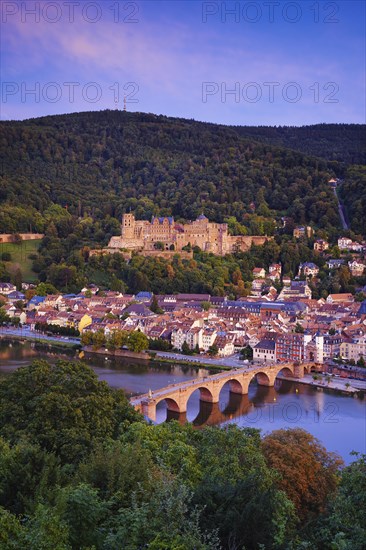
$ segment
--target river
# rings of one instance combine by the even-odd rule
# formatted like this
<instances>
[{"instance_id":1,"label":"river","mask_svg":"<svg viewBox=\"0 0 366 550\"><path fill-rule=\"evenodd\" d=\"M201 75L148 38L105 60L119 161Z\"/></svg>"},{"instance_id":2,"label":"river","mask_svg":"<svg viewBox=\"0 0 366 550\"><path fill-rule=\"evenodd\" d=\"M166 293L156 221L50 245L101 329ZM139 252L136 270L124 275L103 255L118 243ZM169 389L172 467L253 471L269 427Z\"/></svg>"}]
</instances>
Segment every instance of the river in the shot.
<instances>
[{"instance_id":1,"label":"river","mask_svg":"<svg viewBox=\"0 0 366 550\"><path fill-rule=\"evenodd\" d=\"M267 387L259 386L254 382L250 384L249 394L244 396L230 394L228 384L222 390L219 404L200 403L198 390L189 398L187 415L181 415L175 418L182 423L188 420L197 426L235 423L242 427L256 427L266 433L276 429L288 427L300 427L310 432L321 441L328 450L338 452L347 463L352 461L351 451L366 453L366 400L356 397L346 396L328 389L320 389L307 385L282 379L276 381L275 387ZM96 357L85 362L93 368L100 380L106 381L111 387L124 389L128 396L144 393L184 380L205 376L211 373L205 369L195 369L190 367L170 364L152 364L130 361L121 361L107 360L103 357ZM46 359L52 363L61 357L71 359L72 355L45 352L39 349L33 344L0 340L0 377L6 376L19 367L29 364L33 359ZM167 412L164 401L157 406L157 423L162 422L175 416Z\"/></svg>"}]
</instances>

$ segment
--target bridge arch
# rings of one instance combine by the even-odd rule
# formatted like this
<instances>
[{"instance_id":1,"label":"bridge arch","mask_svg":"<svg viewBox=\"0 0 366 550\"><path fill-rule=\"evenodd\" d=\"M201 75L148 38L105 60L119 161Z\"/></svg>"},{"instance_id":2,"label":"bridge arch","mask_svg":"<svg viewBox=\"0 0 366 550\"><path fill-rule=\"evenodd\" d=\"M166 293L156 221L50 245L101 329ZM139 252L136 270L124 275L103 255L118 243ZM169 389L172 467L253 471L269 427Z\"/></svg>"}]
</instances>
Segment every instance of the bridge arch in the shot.
<instances>
[{"instance_id":1,"label":"bridge arch","mask_svg":"<svg viewBox=\"0 0 366 550\"><path fill-rule=\"evenodd\" d=\"M182 396L182 409L187 410L188 402L194 393L199 392L199 401L201 402L212 403L216 401L212 392L208 387L203 385L201 386L196 386L190 389L185 393L184 398Z\"/></svg>"},{"instance_id":2,"label":"bridge arch","mask_svg":"<svg viewBox=\"0 0 366 550\"><path fill-rule=\"evenodd\" d=\"M254 373L252 377L250 378L249 383L255 378L257 381L258 385L268 386L272 385L271 381L269 377L266 373L262 371L257 371L259 372Z\"/></svg>"},{"instance_id":3,"label":"bridge arch","mask_svg":"<svg viewBox=\"0 0 366 550\"><path fill-rule=\"evenodd\" d=\"M280 375L284 377L292 377L294 376L294 372L293 367L287 365L279 369L276 375L277 378Z\"/></svg>"},{"instance_id":4,"label":"bridge arch","mask_svg":"<svg viewBox=\"0 0 366 550\"><path fill-rule=\"evenodd\" d=\"M230 393L234 394L238 394L242 395L246 393L246 389L242 379L238 379L238 377L234 376L231 377L226 379L221 382L217 389L218 397L220 397L221 392L225 386L228 386L229 388Z\"/></svg>"},{"instance_id":5,"label":"bridge arch","mask_svg":"<svg viewBox=\"0 0 366 550\"><path fill-rule=\"evenodd\" d=\"M206 419L210 416L212 409L212 405L217 403L216 394L215 389L211 386L209 387L197 385L196 386L187 390L181 397L181 404L182 410L189 411L188 420L194 423L196 422L196 418L202 422L201 417L207 417Z\"/></svg>"},{"instance_id":6,"label":"bridge arch","mask_svg":"<svg viewBox=\"0 0 366 550\"><path fill-rule=\"evenodd\" d=\"M181 413L180 408L178 404L174 399L168 397L164 399L166 403L167 409L171 411ZM164 400L160 400L157 404L158 406L159 402L163 401Z\"/></svg>"},{"instance_id":7,"label":"bridge arch","mask_svg":"<svg viewBox=\"0 0 366 550\"><path fill-rule=\"evenodd\" d=\"M155 410L154 414L153 415L153 420L157 419L156 418L156 415L160 409L162 413L162 405L165 404L167 412L167 418L169 417L169 413L173 413L174 415L178 415L182 412L178 402L173 398L169 397L166 397L162 396L162 397L156 400L152 406ZM161 406L158 408L159 404Z\"/></svg>"}]
</instances>

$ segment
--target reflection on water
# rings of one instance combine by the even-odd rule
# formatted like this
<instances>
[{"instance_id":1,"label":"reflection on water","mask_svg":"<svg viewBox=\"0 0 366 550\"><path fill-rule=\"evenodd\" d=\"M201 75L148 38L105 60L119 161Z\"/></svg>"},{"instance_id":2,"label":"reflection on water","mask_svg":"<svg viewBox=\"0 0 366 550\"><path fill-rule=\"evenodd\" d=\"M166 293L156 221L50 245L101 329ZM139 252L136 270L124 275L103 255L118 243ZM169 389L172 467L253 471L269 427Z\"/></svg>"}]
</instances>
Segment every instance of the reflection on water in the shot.
<instances>
[{"instance_id":1,"label":"reflection on water","mask_svg":"<svg viewBox=\"0 0 366 550\"><path fill-rule=\"evenodd\" d=\"M300 427L307 430L323 442L327 449L338 452L349 463L351 450L366 453L366 410L365 401L355 397L344 396L331 391L282 379L277 381L274 387L259 386L254 382L249 385L249 395L232 394L229 390L229 384L225 384L220 394L220 402L215 404L200 401L199 389L193 393L188 402L187 413L181 415L167 411L165 401L157 405L157 423L175 419L182 423L189 421L198 428L205 425L227 425L233 422L242 427L260 428L264 434L278 428L293 427ZM174 383L208 375L208 370L170 364L151 364L143 362L106 360L99 355L91 360L84 361L91 366L101 380L105 380L111 387L123 388L129 396L158 389ZM71 359L70 354L49 353L35 344L14 342L10 343L0 339L0 377L6 376L19 367L29 364L32 360L42 358L54 363L58 358Z\"/></svg>"},{"instance_id":2,"label":"reflection on water","mask_svg":"<svg viewBox=\"0 0 366 550\"><path fill-rule=\"evenodd\" d=\"M177 420L181 423L188 421L198 428L205 425L211 426L218 424L224 426L234 423L243 428L247 427L258 428L265 434L277 429L298 427L307 430L320 440L328 450L339 453L347 464L352 461L351 451L366 453L366 411L365 400L355 397L345 396L327 389L318 389L311 386L282 379L276 381L275 387L258 386L254 381L250 386L248 395L232 394L229 390L229 384L225 385L220 395L219 403L209 403L200 401L199 389L194 392L188 402L187 413L179 414L167 410L164 402L158 403L156 418L158 423L173 419Z\"/></svg>"},{"instance_id":3,"label":"reflection on water","mask_svg":"<svg viewBox=\"0 0 366 550\"><path fill-rule=\"evenodd\" d=\"M225 385L221 391L219 403L210 403L200 400L200 393L198 389L193 393L188 402L187 413L178 413L174 411L168 410L164 401L160 402L157 407L157 423L174 419L182 423L189 421L198 427L205 425L213 425L220 424L246 416L246 423L255 423L267 417L269 422L273 422L280 411L284 419L291 423L297 422L303 414L307 416L312 413L315 422L319 421L323 411L319 406L319 393L316 388L285 380L277 380L275 387L259 386L255 381L250 384L248 395L242 395L230 392L229 384ZM281 398L286 395L290 396L290 400ZM292 400L294 393L297 397L297 401Z\"/></svg>"}]
</instances>

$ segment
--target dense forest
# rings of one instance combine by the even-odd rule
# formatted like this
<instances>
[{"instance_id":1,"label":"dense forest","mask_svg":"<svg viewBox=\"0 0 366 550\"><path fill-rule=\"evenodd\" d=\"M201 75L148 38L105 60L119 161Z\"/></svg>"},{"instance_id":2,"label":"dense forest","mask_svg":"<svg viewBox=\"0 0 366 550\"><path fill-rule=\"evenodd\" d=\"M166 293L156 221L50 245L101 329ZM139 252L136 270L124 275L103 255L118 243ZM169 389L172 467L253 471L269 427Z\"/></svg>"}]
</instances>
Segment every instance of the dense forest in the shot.
<instances>
[{"instance_id":1,"label":"dense forest","mask_svg":"<svg viewBox=\"0 0 366 550\"><path fill-rule=\"evenodd\" d=\"M365 125L357 124L316 124L316 125L297 127L276 127L260 126L256 127L244 126L233 127L241 136L280 147L284 147L299 151L308 155L312 155L330 160L339 162L338 171L342 170L342 166L354 164L366 164L366 129Z\"/></svg>"},{"instance_id":2,"label":"dense forest","mask_svg":"<svg viewBox=\"0 0 366 550\"><path fill-rule=\"evenodd\" d=\"M243 223L253 212L266 218L290 216L298 223L311 223L329 230L340 225L335 198L327 183L340 167L340 163L308 156L298 151L257 141L251 136L241 137L238 129L211 124L139 113L104 111L55 116L16 122L1 122L0 127L1 159L1 182L0 201L8 207L26 207L27 213L14 229L23 231L31 225L36 229L42 229L42 219L37 215L54 203L67 207L71 213L101 219L108 215L119 218L123 211L133 209L138 217L150 218L152 214L172 215L179 219L192 219L202 212L211 220L221 222L226 216L234 216ZM351 126L347 134L353 137L348 154L352 154L352 148L361 148L361 137L357 126ZM6 231L8 219L0 220L0 231ZM299 136L296 141L298 148L301 141ZM326 135L333 137L330 128ZM315 144L312 154L318 150ZM326 147L331 148L331 139Z\"/></svg>"},{"instance_id":3,"label":"dense forest","mask_svg":"<svg viewBox=\"0 0 366 550\"><path fill-rule=\"evenodd\" d=\"M355 456L352 464L345 468L337 455L327 452L315 438L301 429L278 430L261 438L259 430L252 428L241 429L233 425L224 429L211 427L197 430L190 425L180 426L176 421L152 426L131 408L123 392L109 388L105 382L98 381L95 373L85 365L60 361L53 365L39 359L30 366L20 368L0 383L0 546L2 550L136 550L145 548L159 550L363 550L366 536L366 464L364 456Z\"/></svg>"},{"instance_id":4,"label":"dense forest","mask_svg":"<svg viewBox=\"0 0 366 550\"><path fill-rule=\"evenodd\" d=\"M345 205L351 229L366 235L366 167L366 163L363 165L353 165L348 167L343 184L340 186L339 193L343 203Z\"/></svg>"}]
</instances>

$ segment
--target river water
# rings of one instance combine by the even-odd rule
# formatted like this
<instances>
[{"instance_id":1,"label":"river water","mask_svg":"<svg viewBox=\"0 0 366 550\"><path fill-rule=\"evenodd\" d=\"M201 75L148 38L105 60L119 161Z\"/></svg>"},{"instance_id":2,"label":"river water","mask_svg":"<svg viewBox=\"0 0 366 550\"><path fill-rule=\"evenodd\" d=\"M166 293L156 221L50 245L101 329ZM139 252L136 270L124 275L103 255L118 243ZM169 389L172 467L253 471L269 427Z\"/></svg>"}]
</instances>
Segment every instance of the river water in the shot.
<instances>
[{"instance_id":1,"label":"river water","mask_svg":"<svg viewBox=\"0 0 366 550\"><path fill-rule=\"evenodd\" d=\"M194 392L189 400L187 414L177 416L167 412L164 401L157 406L157 423L163 422L168 418L175 418L180 422L190 421L196 426L235 423L242 427L252 427L261 429L263 434L279 428L292 427L300 427L308 431L318 438L329 451L334 451L340 454L347 464L353 460L352 451L366 453L366 400L355 397L346 396L328 389L320 389L307 385L282 379L276 381L275 387L258 386L254 380L250 385L249 394L244 396L230 394L228 384L223 387L218 404L201 403L199 399L199 391ZM106 360L103 356L84 361L92 367L100 379L106 381L111 387L124 389L129 396L161 388L176 382L209 375L208 370L170 364L151 364L132 361ZM42 351L29 342L23 343L0 340L0 377L6 376L21 366L28 365L34 359L46 359L52 363L60 357L73 359L72 355L61 355L55 351L51 353Z\"/></svg>"}]
</instances>

